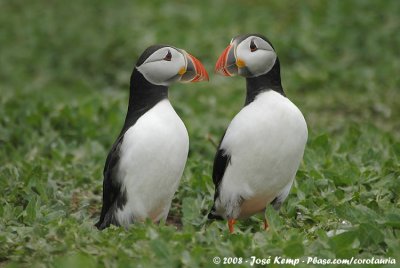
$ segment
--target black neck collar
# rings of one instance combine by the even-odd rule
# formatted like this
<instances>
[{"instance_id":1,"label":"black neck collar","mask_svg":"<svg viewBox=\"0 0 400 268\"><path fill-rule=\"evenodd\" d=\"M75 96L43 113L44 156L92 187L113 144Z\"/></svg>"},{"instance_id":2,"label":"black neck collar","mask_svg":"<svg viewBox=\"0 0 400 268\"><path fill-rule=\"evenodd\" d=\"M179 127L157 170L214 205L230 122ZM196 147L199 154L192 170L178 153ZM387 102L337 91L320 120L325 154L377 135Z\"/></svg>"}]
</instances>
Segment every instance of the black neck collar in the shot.
<instances>
[{"instance_id":1,"label":"black neck collar","mask_svg":"<svg viewBox=\"0 0 400 268\"><path fill-rule=\"evenodd\" d=\"M273 67L270 71L263 75L257 77L247 78L246 81L247 92L245 104L246 105L250 104L255 99L257 95L264 91L273 90L279 93L284 96L286 96L282 87L280 73L280 65L278 57Z\"/></svg>"},{"instance_id":2,"label":"black neck collar","mask_svg":"<svg viewBox=\"0 0 400 268\"><path fill-rule=\"evenodd\" d=\"M148 82L140 72L135 68L131 76L130 83L130 93L128 109L123 128L121 131L120 135L124 134L128 128L135 124L138 119L144 114L152 108L159 102L164 99L168 98L168 87L166 86L155 85Z\"/></svg>"}]
</instances>

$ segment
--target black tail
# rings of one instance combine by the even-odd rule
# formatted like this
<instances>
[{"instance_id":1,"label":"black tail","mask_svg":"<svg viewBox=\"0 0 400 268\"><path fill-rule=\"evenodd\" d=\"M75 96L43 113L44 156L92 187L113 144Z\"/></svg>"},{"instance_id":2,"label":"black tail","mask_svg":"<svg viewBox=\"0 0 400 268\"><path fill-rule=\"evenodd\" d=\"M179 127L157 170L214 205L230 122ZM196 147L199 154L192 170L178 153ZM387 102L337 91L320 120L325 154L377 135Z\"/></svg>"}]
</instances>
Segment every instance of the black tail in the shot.
<instances>
[{"instance_id":1,"label":"black tail","mask_svg":"<svg viewBox=\"0 0 400 268\"><path fill-rule=\"evenodd\" d=\"M109 222L108 224L103 221L104 222L98 221L95 225L95 226L98 230L102 230L110 226Z\"/></svg>"},{"instance_id":2,"label":"black tail","mask_svg":"<svg viewBox=\"0 0 400 268\"><path fill-rule=\"evenodd\" d=\"M211 220L223 220L223 218L219 215L216 214L216 211L215 206L214 204L211 210L208 215L208 219Z\"/></svg>"},{"instance_id":3,"label":"black tail","mask_svg":"<svg viewBox=\"0 0 400 268\"><path fill-rule=\"evenodd\" d=\"M119 224L116 220L114 214L110 209L104 216L105 217L100 217L100 220L94 225L96 226L98 230L102 230L109 227L112 224L118 226L119 226Z\"/></svg>"},{"instance_id":4,"label":"black tail","mask_svg":"<svg viewBox=\"0 0 400 268\"><path fill-rule=\"evenodd\" d=\"M102 230L109 227L111 224L111 222L101 221L100 220L95 224L95 228L96 226L98 230Z\"/></svg>"}]
</instances>

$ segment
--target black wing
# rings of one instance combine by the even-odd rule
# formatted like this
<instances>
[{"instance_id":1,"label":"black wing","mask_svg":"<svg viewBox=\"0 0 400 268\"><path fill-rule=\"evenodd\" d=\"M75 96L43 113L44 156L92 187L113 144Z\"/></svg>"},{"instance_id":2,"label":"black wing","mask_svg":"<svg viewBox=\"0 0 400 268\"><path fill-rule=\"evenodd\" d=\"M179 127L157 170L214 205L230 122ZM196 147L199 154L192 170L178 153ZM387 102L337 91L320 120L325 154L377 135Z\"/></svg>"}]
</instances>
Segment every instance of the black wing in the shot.
<instances>
[{"instance_id":1,"label":"black wing","mask_svg":"<svg viewBox=\"0 0 400 268\"><path fill-rule=\"evenodd\" d=\"M222 181L225 171L227 167L230 162L230 158L231 158L229 154L227 154L225 150L221 149L221 144L225 135L226 131L225 132L218 147L214 160L213 170L212 179L213 177L213 182L215 186L214 203L209 214L208 215L208 219L217 219L222 220L222 217L216 214L215 203L216 200L219 196L219 187Z\"/></svg>"},{"instance_id":2,"label":"black wing","mask_svg":"<svg viewBox=\"0 0 400 268\"><path fill-rule=\"evenodd\" d=\"M104 177L103 184L103 204L100 219L95 225L100 230L108 227L111 224L118 225L117 221L115 220L114 213L117 207L121 208L126 202L126 191L121 192L121 184L116 181L115 177L116 167L119 161L120 157L119 153L123 138L123 135L121 135L114 144L111 149L107 157L103 172Z\"/></svg>"}]
</instances>

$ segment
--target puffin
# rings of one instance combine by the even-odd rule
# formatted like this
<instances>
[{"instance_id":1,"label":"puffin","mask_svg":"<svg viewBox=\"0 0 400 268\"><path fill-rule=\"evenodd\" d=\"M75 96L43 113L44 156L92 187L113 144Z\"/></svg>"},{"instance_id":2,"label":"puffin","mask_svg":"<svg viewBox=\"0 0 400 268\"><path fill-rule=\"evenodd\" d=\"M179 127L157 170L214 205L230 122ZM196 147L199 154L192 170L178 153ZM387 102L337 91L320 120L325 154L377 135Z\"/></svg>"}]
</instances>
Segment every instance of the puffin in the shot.
<instances>
[{"instance_id":1,"label":"puffin","mask_svg":"<svg viewBox=\"0 0 400 268\"><path fill-rule=\"evenodd\" d=\"M246 78L246 97L244 106L235 116L225 131L217 149L213 165L212 178L215 186L214 203L208 215L209 219L227 220L230 233L234 232L234 225L238 219L244 219L256 214L264 214L264 229L268 230L268 222L265 215L265 210L268 205L272 205L277 211L288 196L303 156L308 136L307 124L300 110L288 99L282 86L280 72L280 63L276 52L270 41L261 34L243 34L233 38L230 43L217 60L215 68L216 73L225 76L233 76L238 75Z\"/></svg>"},{"instance_id":2,"label":"puffin","mask_svg":"<svg viewBox=\"0 0 400 268\"><path fill-rule=\"evenodd\" d=\"M208 75L202 63L184 50L168 45L154 45L147 48L138 59L130 78L130 91L129 102L125 120L121 131L111 148L105 162L104 171L102 206L100 218L95 225L100 231L112 225L121 226L128 228L132 223L149 219L155 222L166 219L171 205L172 199L177 188L185 166L188 154L189 142L187 130L184 124L173 108L168 99L168 87L175 82L196 82L208 80Z\"/></svg>"}]
</instances>

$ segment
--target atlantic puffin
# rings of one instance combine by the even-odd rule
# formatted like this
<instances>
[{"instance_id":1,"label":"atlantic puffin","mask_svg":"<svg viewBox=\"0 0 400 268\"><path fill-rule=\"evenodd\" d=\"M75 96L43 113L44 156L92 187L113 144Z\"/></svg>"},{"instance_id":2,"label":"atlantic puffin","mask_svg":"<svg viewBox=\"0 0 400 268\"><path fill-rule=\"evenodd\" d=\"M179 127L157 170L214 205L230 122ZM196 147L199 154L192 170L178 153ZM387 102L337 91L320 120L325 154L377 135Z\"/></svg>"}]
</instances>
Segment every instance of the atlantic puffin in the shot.
<instances>
[{"instance_id":1,"label":"atlantic puffin","mask_svg":"<svg viewBox=\"0 0 400 268\"><path fill-rule=\"evenodd\" d=\"M189 143L188 134L184 124L171 105L168 99L168 86L174 82L195 82L208 80L208 75L204 67L198 59L181 49L167 45L154 45L147 48L139 58L133 70L130 80L130 92L128 109L123 127L108 155L105 164L103 174L103 202L100 219L95 225L100 230L107 228L111 224L128 228L131 223L148 219L157 222L167 217L173 196L178 186L187 159Z\"/></svg>"},{"instance_id":2,"label":"atlantic puffin","mask_svg":"<svg viewBox=\"0 0 400 268\"><path fill-rule=\"evenodd\" d=\"M233 233L236 219L243 219L259 213L264 213L264 229L268 229L268 223L265 217L265 209L270 203L277 211L288 196L304 153L308 135L307 124L301 112L286 96L281 83L280 64L276 51L269 40L261 34L245 34L234 37L218 59L215 68L216 72L224 76L231 76L238 75L246 78L246 84L247 92L244 106L231 122L225 132L218 147L214 160L212 177L215 185L214 203L208 217L210 219L223 219L228 220L229 232Z\"/></svg>"}]
</instances>

